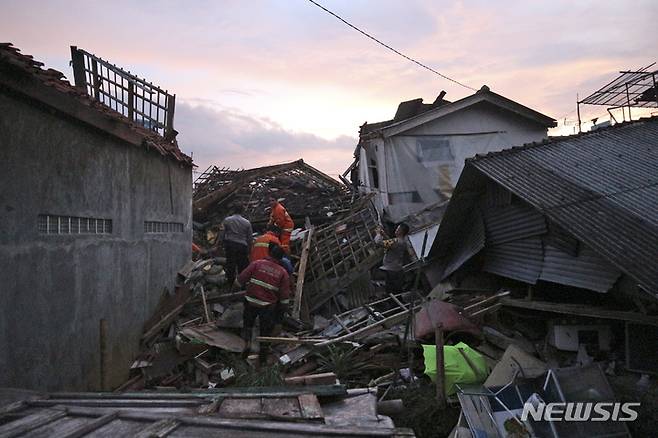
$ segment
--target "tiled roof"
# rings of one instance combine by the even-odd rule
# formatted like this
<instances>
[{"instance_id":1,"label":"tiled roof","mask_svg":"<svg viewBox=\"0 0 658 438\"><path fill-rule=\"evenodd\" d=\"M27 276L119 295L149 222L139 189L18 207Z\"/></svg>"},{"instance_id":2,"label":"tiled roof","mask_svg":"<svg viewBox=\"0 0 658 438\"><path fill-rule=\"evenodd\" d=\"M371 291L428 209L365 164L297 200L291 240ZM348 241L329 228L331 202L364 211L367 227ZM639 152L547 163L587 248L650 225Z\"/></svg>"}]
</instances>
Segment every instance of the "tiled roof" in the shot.
<instances>
[{"instance_id":1,"label":"tiled roof","mask_svg":"<svg viewBox=\"0 0 658 438\"><path fill-rule=\"evenodd\" d=\"M16 76L24 74L62 95L74 100L92 111L113 122L119 122L130 130L134 137L139 139L140 145L149 149L154 149L162 155L188 165L192 165L192 159L180 151L175 140L169 141L157 134L133 122L126 117L90 97L86 92L72 85L65 78L63 73L53 69L43 69L43 63L34 60L32 56L23 54L10 43L0 43L0 73L5 70ZM30 97L39 99L39 95Z\"/></svg>"},{"instance_id":2,"label":"tiled roof","mask_svg":"<svg viewBox=\"0 0 658 438\"><path fill-rule=\"evenodd\" d=\"M469 159L466 166L475 168L533 206L595 251L635 279L648 291L658 294L658 116L574 136L551 139Z\"/></svg>"}]
</instances>

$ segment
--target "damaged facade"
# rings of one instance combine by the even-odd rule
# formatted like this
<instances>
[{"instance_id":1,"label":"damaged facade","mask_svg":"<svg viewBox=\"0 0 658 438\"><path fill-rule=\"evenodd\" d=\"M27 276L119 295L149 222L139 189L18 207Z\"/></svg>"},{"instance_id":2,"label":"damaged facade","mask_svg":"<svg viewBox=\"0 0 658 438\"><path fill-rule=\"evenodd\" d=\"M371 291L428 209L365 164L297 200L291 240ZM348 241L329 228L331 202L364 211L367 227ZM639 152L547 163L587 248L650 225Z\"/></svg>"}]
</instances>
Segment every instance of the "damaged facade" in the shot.
<instances>
[{"instance_id":1,"label":"damaged facade","mask_svg":"<svg viewBox=\"0 0 658 438\"><path fill-rule=\"evenodd\" d=\"M580 289L602 293L618 292L645 300L658 298L658 267L654 262L658 257L658 231L656 193L658 158L658 119L652 118L565 138L557 138L467 160L464 171L443 219L431 252L436 261L438 280L470 270L483 271L546 289L558 284L568 287L575 293Z\"/></svg>"},{"instance_id":2,"label":"damaged facade","mask_svg":"<svg viewBox=\"0 0 658 438\"><path fill-rule=\"evenodd\" d=\"M400 103L394 118L385 122L367 123L361 126L359 142L355 154L355 161L345 174L351 173L352 183L365 193L375 193L379 210L384 212L388 220L396 222L427 207L445 203L450 197L464 165L464 159L478 154L501 150L512 145L543 140L547 135L547 128L556 126L556 120L493 92L485 86L472 95L453 102L444 99L445 92L441 93L432 104L424 104L421 98Z\"/></svg>"},{"instance_id":3,"label":"damaged facade","mask_svg":"<svg viewBox=\"0 0 658 438\"><path fill-rule=\"evenodd\" d=\"M173 137L169 139L122 114L100 95L70 84L59 71L43 69L41 64L7 43L0 45L0 185L3 189L0 199L0 276L1 289L0 386L46 389L96 389L113 387L127 378L125 367L135 355L143 322L152 314L164 287L172 288L177 270L190 258L192 160L180 151ZM96 91L106 90L109 79L98 74L95 78Z\"/></svg>"}]
</instances>

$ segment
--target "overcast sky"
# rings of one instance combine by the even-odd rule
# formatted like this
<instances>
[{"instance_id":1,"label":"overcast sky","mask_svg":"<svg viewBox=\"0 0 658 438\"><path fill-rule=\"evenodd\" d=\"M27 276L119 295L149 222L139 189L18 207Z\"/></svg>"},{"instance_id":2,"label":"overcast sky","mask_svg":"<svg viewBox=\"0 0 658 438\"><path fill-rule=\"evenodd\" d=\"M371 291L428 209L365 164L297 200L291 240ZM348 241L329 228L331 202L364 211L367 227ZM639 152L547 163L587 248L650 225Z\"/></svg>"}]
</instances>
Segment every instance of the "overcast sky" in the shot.
<instances>
[{"instance_id":1,"label":"overcast sky","mask_svg":"<svg viewBox=\"0 0 658 438\"><path fill-rule=\"evenodd\" d=\"M399 101L420 97L431 102L442 89L447 91L446 99L455 100L472 93L426 71L380 47L305 0L127 1L0 1L0 40L9 42L71 78L69 45L76 45L124 67L177 94L176 125L181 149L193 156L201 171L210 164L245 168L303 158L331 175L342 172L351 162L359 125L366 121L375 122L392 118ZM658 1L543 1L317 0L325 6L403 52L477 89L485 83L494 91L553 117L574 120L576 93L583 97L613 78L618 70L643 67L657 60ZM606 114L603 107L583 108L583 119Z\"/></svg>"}]
</instances>

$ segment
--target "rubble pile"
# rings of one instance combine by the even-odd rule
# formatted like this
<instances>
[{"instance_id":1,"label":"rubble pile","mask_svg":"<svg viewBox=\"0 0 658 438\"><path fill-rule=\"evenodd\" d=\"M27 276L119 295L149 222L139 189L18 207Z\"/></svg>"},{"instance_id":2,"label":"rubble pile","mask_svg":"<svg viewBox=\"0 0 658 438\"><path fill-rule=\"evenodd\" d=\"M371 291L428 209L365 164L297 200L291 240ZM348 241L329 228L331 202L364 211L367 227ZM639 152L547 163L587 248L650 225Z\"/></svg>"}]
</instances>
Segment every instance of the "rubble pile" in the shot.
<instances>
[{"instance_id":1,"label":"rubble pile","mask_svg":"<svg viewBox=\"0 0 658 438\"><path fill-rule=\"evenodd\" d=\"M269 217L267 198L272 195L282 199L293 218L303 221L305 217L309 217L312 223L317 225L333 220L338 216L350 210L356 195L344 184L308 165L302 160L289 163L246 170L220 169L213 165L196 179L193 198L193 215L196 222L207 224L219 224L234 203L240 203L245 208L245 214L256 228L265 226Z\"/></svg>"},{"instance_id":2,"label":"rubble pile","mask_svg":"<svg viewBox=\"0 0 658 438\"><path fill-rule=\"evenodd\" d=\"M558 431L545 421L519 420L525 403L610 401L618 391L640 398L651 386L647 377L638 378L638 384L619 388L620 377L632 370L643 374L655 372L655 363L631 341L658 327L656 317L579 304L549 303L517 298L526 292L518 287L492 288L482 282L470 288L440 282L431 292L422 279L423 259L408 264L405 290L387 294L374 274L383 252L374 242L374 232L382 224L368 197L354 196L332 215L325 215L319 223L307 216L292 236L292 256L295 267L291 310L272 336L254 336L249 357L243 354L246 344L241 335L244 292L227 285L223 257L205 250L180 270L174 294L165 294L153 317L144 325L143 350L132 366L132 377L118 391L141 389L191 389L202 390L259 386L285 387L341 384L351 389L366 388L381 402L403 405L409 394L432 394L421 417L440 416L440 424L456 425L454 432L466 436L566 436L572 429ZM213 171L226 178L208 178L198 189L199 199L215 198L199 229L205 237L197 242L207 249L217 237L216 228L232 201L247 202L244 191L276 192L279 177L266 176L273 168L264 168L245 179L238 179L242 172ZM599 429L616 436L627 436L626 423L602 422ZM401 416L400 422L419 431L424 428L417 418ZM258 351L268 351L268 366L258 366ZM308 211L291 202L296 221ZM235 180L252 181L257 174L259 183L237 188ZM337 206L345 193L340 189L340 201L326 199L312 201ZM584 437L592 431L580 425ZM288 185L285 190L297 190L300 186ZM253 202L255 211L266 206Z\"/></svg>"}]
</instances>

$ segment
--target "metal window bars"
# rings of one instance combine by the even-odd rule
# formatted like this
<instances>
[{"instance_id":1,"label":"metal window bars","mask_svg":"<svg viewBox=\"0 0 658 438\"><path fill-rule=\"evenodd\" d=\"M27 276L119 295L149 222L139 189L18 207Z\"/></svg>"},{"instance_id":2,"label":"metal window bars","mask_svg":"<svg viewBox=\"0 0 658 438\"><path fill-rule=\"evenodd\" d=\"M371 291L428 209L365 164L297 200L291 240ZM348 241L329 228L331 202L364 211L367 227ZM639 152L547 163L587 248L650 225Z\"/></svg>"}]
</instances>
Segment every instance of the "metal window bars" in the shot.
<instances>
[{"instance_id":1,"label":"metal window bars","mask_svg":"<svg viewBox=\"0 0 658 438\"><path fill-rule=\"evenodd\" d=\"M128 118L137 124L157 133L167 139L171 139L174 135L173 124L175 101L175 95L170 94L165 90L105 60L75 46L71 46L72 67L76 86L85 90L87 94L111 109Z\"/></svg>"}]
</instances>

